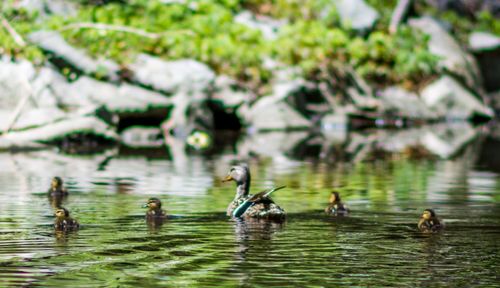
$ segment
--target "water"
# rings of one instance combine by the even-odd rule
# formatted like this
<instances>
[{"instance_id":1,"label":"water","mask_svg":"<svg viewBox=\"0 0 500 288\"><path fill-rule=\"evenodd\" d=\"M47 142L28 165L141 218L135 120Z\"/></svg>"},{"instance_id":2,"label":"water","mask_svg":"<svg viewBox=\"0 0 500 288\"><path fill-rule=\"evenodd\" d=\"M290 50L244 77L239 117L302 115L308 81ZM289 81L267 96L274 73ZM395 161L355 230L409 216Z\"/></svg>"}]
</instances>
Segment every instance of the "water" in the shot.
<instances>
[{"instance_id":1,"label":"water","mask_svg":"<svg viewBox=\"0 0 500 288\"><path fill-rule=\"evenodd\" d=\"M494 155L498 141L479 136L445 160L425 153L381 153L379 145L366 141L372 150L352 149L355 135L350 135L347 144L338 145L328 151L317 148L314 140L298 141L299 146L289 147L287 142L280 142L276 151L256 144L263 139L291 139L295 136L281 134L253 139L250 146L246 140L222 148L214 154L184 153L185 147L175 145L148 153L111 149L99 154L78 156L55 151L39 151L19 153L0 153L0 286L142 287L155 286L179 287L236 286L260 287L283 286L386 286L409 287L447 286L462 287L499 285L500 205L500 169ZM249 161L252 173L252 191L279 185L288 185L273 197L290 215L284 225L245 223L227 219L224 211L234 195L234 185L219 182L235 159ZM53 175L61 175L66 181L71 194L62 203L83 226L78 232L66 234L55 233L52 227L54 205L45 193ZM162 199L171 218L160 226L147 225L141 206L152 195ZM434 208L447 225L441 234L423 235L415 231L419 216L424 208ZM336 186L353 213L348 217L336 218L323 214L332 188Z\"/></svg>"}]
</instances>

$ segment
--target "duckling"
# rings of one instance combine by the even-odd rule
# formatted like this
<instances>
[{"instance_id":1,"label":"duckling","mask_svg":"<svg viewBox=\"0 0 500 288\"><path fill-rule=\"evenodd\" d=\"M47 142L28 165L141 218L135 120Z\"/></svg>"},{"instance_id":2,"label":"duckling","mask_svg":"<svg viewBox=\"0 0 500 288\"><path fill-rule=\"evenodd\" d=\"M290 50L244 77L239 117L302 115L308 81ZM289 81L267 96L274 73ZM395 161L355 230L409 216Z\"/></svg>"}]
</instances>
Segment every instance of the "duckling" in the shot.
<instances>
[{"instance_id":1,"label":"duckling","mask_svg":"<svg viewBox=\"0 0 500 288\"><path fill-rule=\"evenodd\" d=\"M285 187L283 186L260 192L254 195L249 195L250 187L250 182L251 178L249 168L245 165L239 165L231 168L227 176L223 180L222 182L235 181L237 186L235 198L229 205L227 209L227 215L237 218L244 218L265 219L275 221L283 221L286 217L285 211L280 207L270 198L270 194Z\"/></svg>"},{"instance_id":2,"label":"duckling","mask_svg":"<svg viewBox=\"0 0 500 288\"><path fill-rule=\"evenodd\" d=\"M57 176L53 178L51 182L51 186L49 190L48 191L49 195L58 196L65 196L68 194L67 190L64 186L63 184L63 180L59 177Z\"/></svg>"},{"instance_id":3,"label":"duckling","mask_svg":"<svg viewBox=\"0 0 500 288\"><path fill-rule=\"evenodd\" d=\"M433 209L425 209L418 223L418 229L423 232L429 233L436 232L442 229L444 227L443 226L440 221L437 217Z\"/></svg>"},{"instance_id":4,"label":"duckling","mask_svg":"<svg viewBox=\"0 0 500 288\"><path fill-rule=\"evenodd\" d=\"M161 202L158 198L152 197L153 198L149 198L147 203L143 205L143 208L148 208L148 210L146 214L146 218L149 220L150 219L155 219L164 218L166 217L166 213L165 211L161 209Z\"/></svg>"},{"instance_id":5,"label":"duckling","mask_svg":"<svg viewBox=\"0 0 500 288\"><path fill-rule=\"evenodd\" d=\"M329 200L329 204L327 208L325 208L325 213L331 215L346 215L350 212L346 205L343 204L341 200L340 195L339 193L334 191L335 192L332 192Z\"/></svg>"},{"instance_id":6,"label":"duckling","mask_svg":"<svg viewBox=\"0 0 500 288\"><path fill-rule=\"evenodd\" d=\"M54 224L54 228L57 230L62 231L66 231L77 230L79 227L79 223L74 219L69 216L69 212L67 209L63 208L58 208L55 212L56 219Z\"/></svg>"}]
</instances>

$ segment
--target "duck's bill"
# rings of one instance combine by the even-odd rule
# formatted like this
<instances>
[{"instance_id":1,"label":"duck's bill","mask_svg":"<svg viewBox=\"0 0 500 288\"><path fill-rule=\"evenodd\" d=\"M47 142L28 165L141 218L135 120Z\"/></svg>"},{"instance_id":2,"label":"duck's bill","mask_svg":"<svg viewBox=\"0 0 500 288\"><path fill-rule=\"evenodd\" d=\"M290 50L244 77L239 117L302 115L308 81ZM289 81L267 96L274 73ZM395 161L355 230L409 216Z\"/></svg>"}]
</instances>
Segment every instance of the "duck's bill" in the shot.
<instances>
[{"instance_id":1,"label":"duck's bill","mask_svg":"<svg viewBox=\"0 0 500 288\"><path fill-rule=\"evenodd\" d=\"M149 204L147 203L143 205L142 204L142 208L148 208L149 206Z\"/></svg>"},{"instance_id":2,"label":"duck's bill","mask_svg":"<svg viewBox=\"0 0 500 288\"><path fill-rule=\"evenodd\" d=\"M222 178L222 182L227 182L233 180L233 177L229 175L227 176L223 179Z\"/></svg>"}]
</instances>

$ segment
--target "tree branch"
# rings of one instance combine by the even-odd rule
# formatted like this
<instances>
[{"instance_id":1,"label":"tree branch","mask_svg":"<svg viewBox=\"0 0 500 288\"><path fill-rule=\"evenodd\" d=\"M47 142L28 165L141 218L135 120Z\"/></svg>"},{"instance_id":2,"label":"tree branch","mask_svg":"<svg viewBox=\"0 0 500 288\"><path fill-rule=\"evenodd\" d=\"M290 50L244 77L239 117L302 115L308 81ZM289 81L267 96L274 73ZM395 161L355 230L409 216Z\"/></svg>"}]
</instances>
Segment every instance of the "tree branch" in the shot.
<instances>
[{"instance_id":1,"label":"tree branch","mask_svg":"<svg viewBox=\"0 0 500 288\"><path fill-rule=\"evenodd\" d=\"M2 25L11 36L16 44L22 47L24 47L26 46L26 42L24 40L16 31L10 24L6 18L2 15L0 15L0 21Z\"/></svg>"},{"instance_id":2,"label":"tree branch","mask_svg":"<svg viewBox=\"0 0 500 288\"><path fill-rule=\"evenodd\" d=\"M162 33L154 33L139 29L126 26L117 25L113 25L100 23L73 23L75 24L70 24L61 28L61 31L72 29L95 29L102 30L115 31L129 33L137 35L151 39L157 39L169 33L168 32ZM189 34L193 34L193 31L182 30L182 32ZM178 32L180 31L175 31Z\"/></svg>"}]
</instances>

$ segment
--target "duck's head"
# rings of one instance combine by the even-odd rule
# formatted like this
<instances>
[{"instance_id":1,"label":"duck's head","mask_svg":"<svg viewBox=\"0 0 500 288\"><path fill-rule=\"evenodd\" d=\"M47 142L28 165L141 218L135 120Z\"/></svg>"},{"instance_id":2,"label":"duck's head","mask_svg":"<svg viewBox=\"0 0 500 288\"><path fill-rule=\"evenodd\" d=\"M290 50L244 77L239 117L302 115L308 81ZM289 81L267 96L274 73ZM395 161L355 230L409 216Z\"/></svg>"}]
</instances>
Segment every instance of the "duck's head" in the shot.
<instances>
[{"instance_id":1,"label":"duck's head","mask_svg":"<svg viewBox=\"0 0 500 288\"><path fill-rule=\"evenodd\" d=\"M51 188L54 189L58 189L62 188L63 184L63 182L62 178L61 178L57 176L55 178L54 176L51 182Z\"/></svg>"},{"instance_id":2,"label":"duck's head","mask_svg":"<svg viewBox=\"0 0 500 288\"><path fill-rule=\"evenodd\" d=\"M436 215L433 209L425 209L421 217L426 220L430 220L436 217Z\"/></svg>"},{"instance_id":3,"label":"duck's head","mask_svg":"<svg viewBox=\"0 0 500 288\"><path fill-rule=\"evenodd\" d=\"M250 174L248 166L244 165L238 165L232 167L225 178L221 181L226 182L231 181L235 181L238 185L251 182L250 181Z\"/></svg>"},{"instance_id":4,"label":"duck's head","mask_svg":"<svg viewBox=\"0 0 500 288\"><path fill-rule=\"evenodd\" d=\"M63 208L58 208L57 210L56 208L55 214L56 218L63 219L67 217L69 217L69 211L67 209Z\"/></svg>"},{"instance_id":5,"label":"duck's head","mask_svg":"<svg viewBox=\"0 0 500 288\"><path fill-rule=\"evenodd\" d=\"M161 202L158 198L152 197L153 198L149 198L147 203L143 205L143 208L149 208L149 210L154 210L161 209Z\"/></svg>"},{"instance_id":6,"label":"duck's head","mask_svg":"<svg viewBox=\"0 0 500 288\"><path fill-rule=\"evenodd\" d=\"M334 191L335 192L332 192L330 196L329 203L334 203L340 201L341 201L340 194L338 192Z\"/></svg>"}]
</instances>

